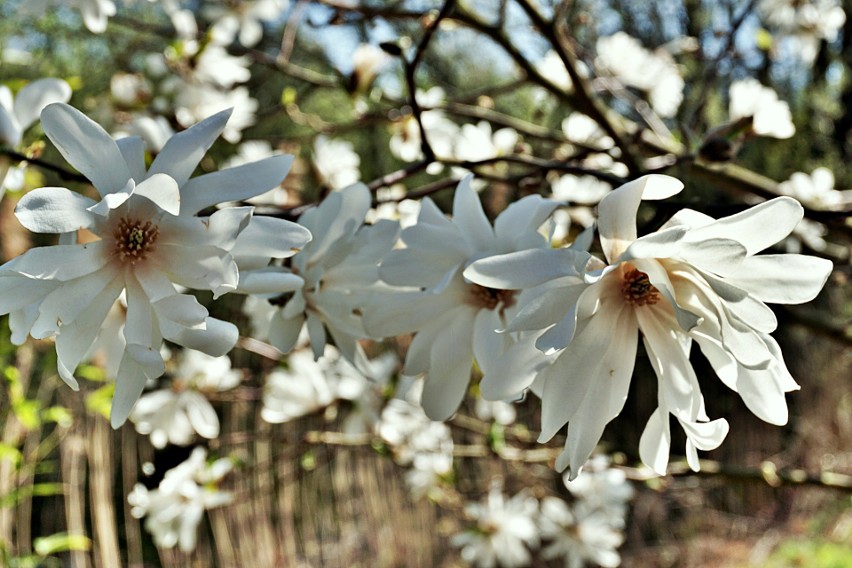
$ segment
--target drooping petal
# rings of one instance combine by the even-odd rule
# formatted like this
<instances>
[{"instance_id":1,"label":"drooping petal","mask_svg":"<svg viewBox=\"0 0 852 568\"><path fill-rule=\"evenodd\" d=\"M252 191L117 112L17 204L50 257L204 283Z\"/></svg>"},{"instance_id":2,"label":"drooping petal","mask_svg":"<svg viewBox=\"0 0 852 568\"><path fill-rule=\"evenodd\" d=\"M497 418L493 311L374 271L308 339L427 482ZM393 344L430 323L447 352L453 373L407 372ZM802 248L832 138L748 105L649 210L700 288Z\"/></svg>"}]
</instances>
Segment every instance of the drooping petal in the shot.
<instances>
[{"instance_id":1,"label":"drooping petal","mask_svg":"<svg viewBox=\"0 0 852 568\"><path fill-rule=\"evenodd\" d=\"M67 161L91 181L102 197L108 194L121 190L132 176L116 143L103 128L76 109L63 103L53 103L44 108L41 114L42 127L47 135Z\"/></svg>"},{"instance_id":2,"label":"drooping petal","mask_svg":"<svg viewBox=\"0 0 852 568\"><path fill-rule=\"evenodd\" d=\"M31 82L20 89L16 95L12 111L17 120L21 130L25 130L36 121L44 108L51 103L66 103L70 98L72 93L71 88L64 80L53 78L44 78Z\"/></svg>"},{"instance_id":3,"label":"drooping petal","mask_svg":"<svg viewBox=\"0 0 852 568\"><path fill-rule=\"evenodd\" d=\"M20 199L15 211L16 216L23 226L36 233L62 233L73 232L79 229L92 227L94 223L93 216L86 209L96 203L89 198L61 187L42 187L29 192Z\"/></svg>"},{"instance_id":4,"label":"drooping petal","mask_svg":"<svg viewBox=\"0 0 852 568\"><path fill-rule=\"evenodd\" d=\"M210 290L214 292L214 300L223 294L237 289L239 278L239 269L230 254L214 246L182 246L158 243L157 255L152 258L160 268L166 272L175 283L195 289Z\"/></svg>"},{"instance_id":5,"label":"drooping petal","mask_svg":"<svg viewBox=\"0 0 852 568\"><path fill-rule=\"evenodd\" d=\"M506 252L540 247L546 244L546 239L536 231L559 205L556 201L545 199L538 195L531 195L523 198L511 204L494 220L494 231L496 238L496 252Z\"/></svg>"},{"instance_id":6,"label":"drooping petal","mask_svg":"<svg viewBox=\"0 0 852 568\"><path fill-rule=\"evenodd\" d=\"M190 349L194 349L215 357L223 356L229 352L237 342L239 335L237 327L231 323L207 316L203 327L193 328L183 328L177 335L166 337L166 339Z\"/></svg>"},{"instance_id":7,"label":"drooping petal","mask_svg":"<svg viewBox=\"0 0 852 568\"><path fill-rule=\"evenodd\" d=\"M277 294L294 291L304 286L304 279L297 275L291 273L285 269L280 267L270 267L259 270L247 271L241 271L238 289L241 293L252 294Z\"/></svg>"},{"instance_id":8,"label":"drooping petal","mask_svg":"<svg viewBox=\"0 0 852 568\"><path fill-rule=\"evenodd\" d=\"M33 279L8 270L0 270L0 314L5 314L21 310L34 303L40 302L61 284L57 281Z\"/></svg>"},{"instance_id":9,"label":"drooping petal","mask_svg":"<svg viewBox=\"0 0 852 568\"><path fill-rule=\"evenodd\" d=\"M423 390L421 404L427 416L433 420L446 420L456 412L463 398L470 380L470 375L473 357L472 351L473 319L464 311L460 311L440 336L436 337L431 349L430 366Z\"/></svg>"},{"instance_id":10,"label":"drooping petal","mask_svg":"<svg viewBox=\"0 0 852 568\"><path fill-rule=\"evenodd\" d=\"M598 226L602 247L607 258L612 264L637 237L636 216L641 200L655 200L668 198L680 192L683 188L683 184L675 178L656 174L642 177L617 188L605 196L600 202Z\"/></svg>"},{"instance_id":11,"label":"drooping petal","mask_svg":"<svg viewBox=\"0 0 852 568\"><path fill-rule=\"evenodd\" d=\"M151 165L148 171L149 176L159 173L170 175L180 187L185 184L209 148L224 129L233 109L227 109L216 114L171 137L166 143Z\"/></svg>"},{"instance_id":12,"label":"drooping petal","mask_svg":"<svg viewBox=\"0 0 852 568\"><path fill-rule=\"evenodd\" d=\"M187 397L186 404L186 414L194 430L201 436L208 439L214 439L219 436L220 426L218 417L214 409L204 396L197 392L192 391L188 391L183 395Z\"/></svg>"},{"instance_id":13,"label":"drooping petal","mask_svg":"<svg viewBox=\"0 0 852 568\"><path fill-rule=\"evenodd\" d=\"M671 444L671 435L669 425L669 416L661 408L657 408L649 419L640 438L639 453L641 461L659 475L665 476L669 459Z\"/></svg>"},{"instance_id":14,"label":"drooping petal","mask_svg":"<svg viewBox=\"0 0 852 568\"><path fill-rule=\"evenodd\" d=\"M146 345L127 344L119 368L110 416L110 422L113 428L117 429L125 422L137 400L138 400L147 381L160 376L165 372L165 364L158 350Z\"/></svg>"},{"instance_id":15,"label":"drooping petal","mask_svg":"<svg viewBox=\"0 0 852 568\"><path fill-rule=\"evenodd\" d=\"M531 333L523 336L513 344L492 364L484 375L480 384L481 396L487 400L505 400L519 398L522 394L532 383L539 371L551 363L553 359L546 356L534 346L537 334Z\"/></svg>"},{"instance_id":16,"label":"drooping petal","mask_svg":"<svg viewBox=\"0 0 852 568\"><path fill-rule=\"evenodd\" d=\"M497 330L504 326L498 310L480 309L475 318L473 329L473 354L483 374L489 373L493 368L501 354L506 351L513 342L508 334L497 333Z\"/></svg>"},{"instance_id":17,"label":"drooping petal","mask_svg":"<svg viewBox=\"0 0 852 568\"><path fill-rule=\"evenodd\" d=\"M277 187L283 182L293 162L293 155L277 155L254 162L191 178L181 187L182 215L192 215L210 206L229 201L243 201L264 193Z\"/></svg>"},{"instance_id":18,"label":"drooping petal","mask_svg":"<svg viewBox=\"0 0 852 568\"><path fill-rule=\"evenodd\" d=\"M282 313L282 310L276 310L273 315L270 325L269 336L268 340L273 346L283 353L289 353L293 348L298 340L304 321L304 315L301 313L292 318L285 318Z\"/></svg>"}]
</instances>

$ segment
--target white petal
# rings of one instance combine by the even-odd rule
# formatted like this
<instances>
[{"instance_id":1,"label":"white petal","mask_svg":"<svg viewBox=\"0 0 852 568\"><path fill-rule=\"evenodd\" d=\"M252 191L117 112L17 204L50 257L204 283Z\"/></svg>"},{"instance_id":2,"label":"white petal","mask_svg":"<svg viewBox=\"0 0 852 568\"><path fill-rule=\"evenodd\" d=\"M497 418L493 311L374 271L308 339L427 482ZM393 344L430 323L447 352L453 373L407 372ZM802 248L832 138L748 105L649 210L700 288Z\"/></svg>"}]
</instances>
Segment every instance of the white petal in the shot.
<instances>
[{"instance_id":1,"label":"white petal","mask_svg":"<svg viewBox=\"0 0 852 568\"><path fill-rule=\"evenodd\" d=\"M279 186L287 175L294 158L288 155L277 155L254 162L189 179L181 188L183 215L190 215L214 205L228 201L243 201L264 193Z\"/></svg>"},{"instance_id":2,"label":"white petal","mask_svg":"<svg viewBox=\"0 0 852 568\"><path fill-rule=\"evenodd\" d=\"M449 293L439 294L417 291L392 292L376 295L375 302L364 308L363 323L365 328L370 336L376 338L391 337L419 330L433 320L459 305L459 294L450 289Z\"/></svg>"},{"instance_id":3,"label":"white petal","mask_svg":"<svg viewBox=\"0 0 852 568\"><path fill-rule=\"evenodd\" d=\"M671 437L668 414L657 408L649 419L640 438L639 453L641 461L659 475L665 476L669 459L671 443Z\"/></svg>"},{"instance_id":4,"label":"white petal","mask_svg":"<svg viewBox=\"0 0 852 568\"><path fill-rule=\"evenodd\" d=\"M304 286L304 280L299 276L291 273L285 269L280 267L269 267L264 269L251 271L241 271L239 283L239 291L247 294L271 294L288 292L297 290Z\"/></svg>"},{"instance_id":5,"label":"white petal","mask_svg":"<svg viewBox=\"0 0 852 568\"><path fill-rule=\"evenodd\" d=\"M150 303L156 313L159 320L166 319L183 327L194 328L202 327L208 316L208 310L202 305L198 301L194 296L187 294L174 294Z\"/></svg>"},{"instance_id":6,"label":"white petal","mask_svg":"<svg viewBox=\"0 0 852 568\"><path fill-rule=\"evenodd\" d=\"M310 340L310 344L316 361L323 356L326 344L326 333L324 324L318 316L311 312L307 312L306 324Z\"/></svg>"},{"instance_id":7,"label":"white petal","mask_svg":"<svg viewBox=\"0 0 852 568\"><path fill-rule=\"evenodd\" d=\"M309 230L295 223L282 219L267 217L253 216L248 226L240 233L232 250L232 255L263 256L270 258L287 258L295 254L305 247L311 241L312 236Z\"/></svg>"},{"instance_id":8,"label":"white petal","mask_svg":"<svg viewBox=\"0 0 852 568\"><path fill-rule=\"evenodd\" d=\"M102 127L71 106L61 103L54 103L47 106L41 114L42 127L47 135L67 161L90 180L102 196L121 190L132 176L116 143Z\"/></svg>"},{"instance_id":9,"label":"white petal","mask_svg":"<svg viewBox=\"0 0 852 568\"><path fill-rule=\"evenodd\" d=\"M204 155L225 127L233 109L229 109L220 112L171 137L157 156L149 169L149 176L158 173L164 173L174 178L178 185L182 186L187 182Z\"/></svg>"},{"instance_id":10,"label":"white petal","mask_svg":"<svg viewBox=\"0 0 852 568\"><path fill-rule=\"evenodd\" d=\"M518 341L512 345L490 367L483 377L480 386L482 396L487 400L506 400L519 398L522 394L532 383L539 371L551 363L552 358L547 357L538 350L534 345L537 334L527 334Z\"/></svg>"},{"instance_id":11,"label":"white petal","mask_svg":"<svg viewBox=\"0 0 852 568\"><path fill-rule=\"evenodd\" d=\"M26 277L10 271L2 270L0 274L0 314L5 314L17 311L42 300L61 284L56 281L38 280Z\"/></svg>"},{"instance_id":12,"label":"white petal","mask_svg":"<svg viewBox=\"0 0 852 568\"><path fill-rule=\"evenodd\" d=\"M103 240L81 245L59 245L35 248L14 259L5 265L6 269L29 277L48 280L68 281L97 271L107 263Z\"/></svg>"},{"instance_id":13,"label":"white petal","mask_svg":"<svg viewBox=\"0 0 852 568\"><path fill-rule=\"evenodd\" d=\"M353 235L362 224L371 203L371 192L362 184L356 184L340 191L332 192L320 205L308 218L301 220L301 224L310 229L317 228L312 231L314 237L305 252L310 260L323 256L334 243L345 236Z\"/></svg>"},{"instance_id":14,"label":"white petal","mask_svg":"<svg viewBox=\"0 0 852 568\"><path fill-rule=\"evenodd\" d=\"M171 341L187 348L194 349L215 357L223 356L229 352L237 342L239 335L237 327L231 323L210 317L206 317L204 328L184 328L178 335L166 337Z\"/></svg>"},{"instance_id":15,"label":"white petal","mask_svg":"<svg viewBox=\"0 0 852 568\"><path fill-rule=\"evenodd\" d=\"M284 318L281 310L276 310L270 323L269 342L280 351L283 353L287 353L291 351L298 340L304 321L304 316L300 314L293 318Z\"/></svg>"},{"instance_id":16,"label":"white petal","mask_svg":"<svg viewBox=\"0 0 852 568\"><path fill-rule=\"evenodd\" d=\"M127 344L119 368L110 417L110 422L113 428L118 428L125 422L148 380L161 376L165 371L165 365L159 350L145 345Z\"/></svg>"},{"instance_id":17,"label":"white petal","mask_svg":"<svg viewBox=\"0 0 852 568\"><path fill-rule=\"evenodd\" d=\"M709 451L718 448L724 440L729 430L729 425L725 419L719 419L709 422L689 422L681 420L679 422L684 429L690 441L699 449L705 451Z\"/></svg>"},{"instance_id":18,"label":"white petal","mask_svg":"<svg viewBox=\"0 0 852 568\"><path fill-rule=\"evenodd\" d=\"M43 109L51 103L65 103L70 99L72 92L70 86L64 80L53 78L44 78L31 82L19 90L15 98L13 112L21 130L25 130L38 119Z\"/></svg>"},{"instance_id":19,"label":"white petal","mask_svg":"<svg viewBox=\"0 0 852 568\"><path fill-rule=\"evenodd\" d=\"M606 258L613 263L637 237L636 216L641 200L665 199L680 192L683 188L683 184L675 178L661 175L649 175L630 182L614 190L602 199L599 206L599 220L598 225L601 242Z\"/></svg>"},{"instance_id":20,"label":"white petal","mask_svg":"<svg viewBox=\"0 0 852 568\"><path fill-rule=\"evenodd\" d=\"M134 193L145 197L154 203L161 209L173 215L179 215L181 209L180 192L176 181L167 175L161 174L155 174L150 176L136 186Z\"/></svg>"},{"instance_id":21,"label":"white petal","mask_svg":"<svg viewBox=\"0 0 852 568\"><path fill-rule=\"evenodd\" d=\"M504 326L498 310L480 309L475 318L473 329L473 354L484 375L491 371L502 353L508 349L513 342L508 334L501 334L496 331Z\"/></svg>"},{"instance_id":22,"label":"white petal","mask_svg":"<svg viewBox=\"0 0 852 568\"><path fill-rule=\"evenodd\" d=\"M580 277L589 257L588 253L562 248L564 249L532 249L484 258L476 261L466 268L464 272L465 278L485 287L501 289L521 289L533 287L554 279L569 276Z\"/></svg>"},{"instance_id":23,"label":"white petal","mask_svg":"<svg viewBox=\"0 0 852 568\"><path fill-rule=\"evenodd\" d=\"M181 246L158 243L157 255L152 258L160 268L170 276L173 282L195 289L210 290L214 292L214 299L223 294L237 289L239 278L238 268L230 254L215 246Z\"/></svg>"},{"instance_id":24,"label":"white petal","mask_svg":"<svg viewBox=\"0 0 852 568\"><path fill-rule=\"evenodd\" d=\"M789 304L798 304L807 302L813 299L823 287L832 269L831 261L817 257L791 254L763 255L747 258L738 269L725 275L726 281L748 291L752 295L763 302Z\"/></svg>"},{"instance_id":25,"label":"white petal","mask_svg":"<svg viewBox=\"0 0 852 568\"><path fill-rule=\"evenodd\" d=\"M110 211L116 209L127 201L132 196L136 189L136 185L134 179L129 179L123 187L103 196L102 200L86 209L92 213L104 217L108 215Z\"/></svg>"},{"instance_id":26,"label":"white petal","mask_svg":"<svg viewBox=\"0 0 852 568\"><path fill-rule=\"evenodd\" d=\"M79 229L92 227L94 223L93 215L85 209L96 203L89 198L61 187L42 187L29 192L20 199L15 211L16 216L23 226L34 232L41 233L60 233L73 232Z\"/></svg>"},{"instance_id":27,"label":"white petal","mask_svg":"<svg viewBox=\"0 0 852 568\"><path fill-rule=\"evenodd\" d=\"M473 321L465 311L461 311L435 340L432 346L429 371L424 385L421 403L426 414L431 420L446 420L455 413L464 397L469 383L473 358L472 343Z\"/></svg>"},{"instance_id":28,"label":"white petal","mask_svg":"<svg viewBox=\"0 0 852 568\"><path fill-rule=\"evenodd\" d=\"M483 209L478 195L471 186L473 175L468 173L459 183L455 192L453 207L453 223L461 229L462 234L474 250L483 251L493 249L495 239L493 230Z\"/></svg>"},{"instance_id":29,"label":"white petal","mask_svg":"<svg viewBox=\"0 0 852 568\"><path fill-rule=\"evenodd\" d=\"M88 309L89 305L98 298L104 290L109 288L118 274L117 270L111 267L64 283L46 297L39 307L40 317L34 324L32 331L34 337L46 337L52 335L58 331L58 327L70 323L83 312ZM109 305L114 300L118 293L112 295ZM123 287L119 284L119 290Z\"/></svg>"},{"instance_id":30,"label":"white petal","mask_svg":"<svg viewBox=\"0 0 852 568\"><path fill-rule=\"evenodd\" d=\"M496 250L503 252L541 247L547 242L537 230L558 206L558 202L542 198L538 195L531 195L523 198L509 205L496 219L494 225L494 232L496 236Z\"/></svg>"},{"instance_id":31,"label":"white petal","mask_svg":"<svg viewBox=\"0 0 852 568\"><path fill-rule=\"evenodd\" d=\"M115 140L116 143L134 180L143 180L146 174L145 153L143 139L137 136L129 136Z\"/></svg>"},{"instance_id":32,"label":"white petal","mask_svg":"<svg viewBox=\"0 0 852 568\"><path fill-rule=\"evenodd\" d=\"M194 430L201 436L208 439L215 439L219 434L220 426L217 414L207 399L198 392L188 391L183 395L191 397L187 402L186 410L188 418Z\"/></svg>"},{"instance_id":33,"label":"white petal","mask_svg":"<svg viewBox=\"0 0 852 568\"><path fill-rule=\"evenodd\" d=\"M752 255L765 249L788 236L803 217L803 207L795 200L788 197L779 197L755 206L737 214L720 219L710 225L690 231L687 238L697 242L713 238L734 239L746 247L748 255Z\"/></svg>"},{"instance_id":34,"label":"white petal","mask_svg":"<svg viewBox=\"0 0 852 568\"><path fill-rule=\"evenodd\" d=\"M560 285L562 280L553 287L544 286L522 293L518 301L520 307L504 331L509 332L543 330L565 317L573 305L577 303L580 295L588 286L583 283L572 285Z\"/></svg>"}]
</instances>

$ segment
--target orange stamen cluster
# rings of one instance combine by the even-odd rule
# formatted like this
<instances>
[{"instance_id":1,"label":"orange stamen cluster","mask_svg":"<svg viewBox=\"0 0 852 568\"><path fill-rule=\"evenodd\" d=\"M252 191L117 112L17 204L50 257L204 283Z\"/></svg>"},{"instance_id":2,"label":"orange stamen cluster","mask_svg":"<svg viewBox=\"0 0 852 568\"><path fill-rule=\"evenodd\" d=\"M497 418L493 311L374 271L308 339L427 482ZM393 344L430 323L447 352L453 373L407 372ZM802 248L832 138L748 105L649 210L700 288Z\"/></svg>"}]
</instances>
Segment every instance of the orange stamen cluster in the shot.
<instances>
[{"instance_id":1,"label":"orange stamen cluster","mask_svg":"<svg viewBox=\"0 0 852 568\"><path fill-rule=\"evenodd\" d=\"M155 246L159 233L158 227L149 221L144 222L134 219L122 218L113 232L117 254L122 262L136 263L147 258L148 254L156 250Z\"/></svg>"},{"instance_id":2,"label":"orange stamen cluster","mask_svg":"<svg viewBox=\"0 0 852 568\"><path fill-rule=\"evenodd\" d=\"M633 269L625 273L621 288L622 294L626 302L637 306L652 305L657 303L660 299L659 291L650 283L648 275L636 269Z\"/></svg>"}]
</instances>

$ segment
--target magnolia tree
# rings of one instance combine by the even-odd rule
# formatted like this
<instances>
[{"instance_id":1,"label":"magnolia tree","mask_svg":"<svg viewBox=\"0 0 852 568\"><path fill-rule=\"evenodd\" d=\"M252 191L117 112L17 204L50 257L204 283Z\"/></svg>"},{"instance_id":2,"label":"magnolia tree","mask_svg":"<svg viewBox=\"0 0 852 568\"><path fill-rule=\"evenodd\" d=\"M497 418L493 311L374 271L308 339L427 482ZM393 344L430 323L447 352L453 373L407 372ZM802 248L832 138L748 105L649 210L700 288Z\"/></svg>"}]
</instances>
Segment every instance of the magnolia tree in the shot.
<instances>
[{"instance_id":1,"label":"magnolia tree","mask_svg":"<svg viewBox=\"0 0 852 568\"><path fill-rule=\"evenodd\" d=\"M780 322L829 334L839 328L825 311L777 307L812 302L849 261L850 202L847 140L852 120L836 103L847 100L852 41L843 35L845 12L835 0L685 3L509 1L362 2L257 0L130 2L4 3L0 77L0 181L5 188L0 301L15 349L3 350L9 385L3 448L20 469L29 433L54 420L59 439L81 418L61 406L47 408L31 385L58 377L125 433L120 444L150 444L147 456L191 446L187 460L159 470L150 463L123 472L125 524L141 521L156 548L193 553L206 510L236 507L235 479L273 465L241 450L220 418L230 404L250 402L258 417L244 438L323 417L301 444L377 452L396 463L414 502L431 502L449 524L440 536L456 559L473 566L618 565L635 481L686 471L724 472L727 465L701 457L735 436L716 399L740 399L754 418L780 427L788 423L787 393L800 389L774 336ZM0 526L6 560L34 560L87 547L85 524L73 526L68 512L67 536L28 551L8 522ZM123 551L118 562L141 562L141 552ZM773 471L774 479L795 481L802 476ZM635 391L651 391L636 411Z\"/></svg>"}]
</instances>

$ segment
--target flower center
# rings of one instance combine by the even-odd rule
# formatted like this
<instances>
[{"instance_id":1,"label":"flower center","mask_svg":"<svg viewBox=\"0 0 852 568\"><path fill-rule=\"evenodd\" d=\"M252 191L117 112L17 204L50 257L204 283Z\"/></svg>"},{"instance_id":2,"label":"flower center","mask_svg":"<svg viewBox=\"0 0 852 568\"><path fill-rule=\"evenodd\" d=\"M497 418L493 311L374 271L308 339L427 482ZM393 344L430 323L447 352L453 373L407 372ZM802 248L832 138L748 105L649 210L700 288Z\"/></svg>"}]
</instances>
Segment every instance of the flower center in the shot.
<instances>
[{"instance_id":1,"label":"flower center","mask_svg":"<svg viewBox=\"0 0 852 568\"><path fill-rule=\"evenodd\" d=\"M627 303L639 306L650 305L656 304L660 299L659 291L650 283L648 275L636 269L632 269L624 275L621 289L623 297Z\"/></svg>"},{"instance_id":2,"label":"flower center","mask_svg":"<svg viewBox=\"0 0 852 568\"><path fill-rule=\"evenodd\" d=\"M113 232L115 242L116 252L122 262L136 263L147 258L148 254L156 250L155 246L159 233L158 227L149 221L143 222L137 219L122 218Z\"/></svg>"},{"instance_id":3,"label":"flower center","mask_svg":"<svg viewBox=\"0 0 852 568\"><path fill-rule=\"evenodd\" d=\"M468 303L476 307L493 310L502 303L504 309L513 306L515 302L515 291L511 290L504 290L488 288L472 283L469 287L469 294Z\"/></svg>"}]
</instances>

